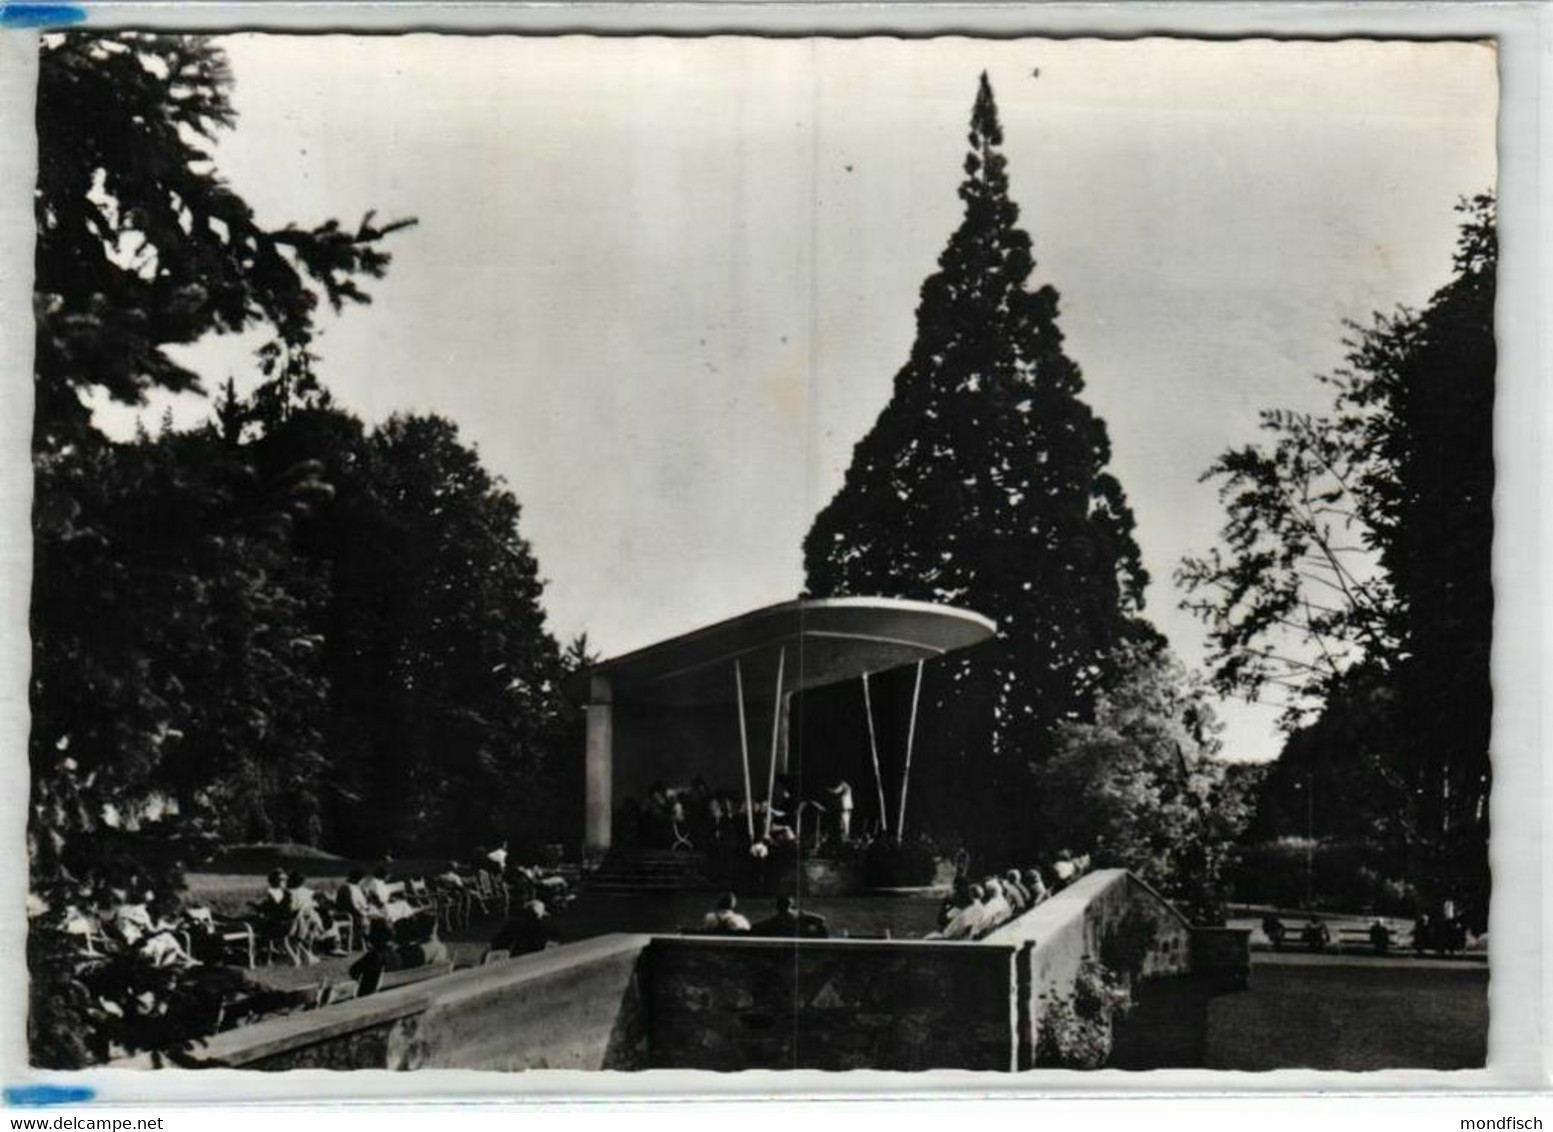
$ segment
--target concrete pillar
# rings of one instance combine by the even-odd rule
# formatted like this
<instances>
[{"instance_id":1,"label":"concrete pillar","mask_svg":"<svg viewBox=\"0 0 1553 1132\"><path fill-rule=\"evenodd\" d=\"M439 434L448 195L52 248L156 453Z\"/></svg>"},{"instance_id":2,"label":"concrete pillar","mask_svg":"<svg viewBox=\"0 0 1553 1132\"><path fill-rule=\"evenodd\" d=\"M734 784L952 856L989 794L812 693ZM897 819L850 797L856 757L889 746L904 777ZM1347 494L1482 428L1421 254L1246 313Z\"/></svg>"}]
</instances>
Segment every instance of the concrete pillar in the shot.
<instances>
[{"instance_id":1,"label":"concrete pillar","mask_svg":"<svg viewBox=\"0 0 1553 1132\"><path fill-rule=\"evenodd\" d=\"M592 677L586 713L585 792L585 847L590 850L606 851L610 848L612 829L613 729L613 712L611 688L607 677Z\"/></svg>"}]
</instances>

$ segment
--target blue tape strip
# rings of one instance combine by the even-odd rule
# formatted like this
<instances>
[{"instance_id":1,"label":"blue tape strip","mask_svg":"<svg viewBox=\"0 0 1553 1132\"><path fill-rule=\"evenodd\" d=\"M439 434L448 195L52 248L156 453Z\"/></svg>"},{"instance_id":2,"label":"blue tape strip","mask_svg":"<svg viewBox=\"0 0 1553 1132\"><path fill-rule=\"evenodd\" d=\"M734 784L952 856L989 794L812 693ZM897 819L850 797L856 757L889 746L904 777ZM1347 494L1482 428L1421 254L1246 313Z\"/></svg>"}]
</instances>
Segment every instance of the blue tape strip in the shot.
<instances>
[{"instance_id":1,"label":"blue tape strip","mask_svg":"<svg viewBox=\"0 0 1553 1132\"><path fill-rule=\"evenodd\" d=\"M84 8L67 5L33 4L0 4L0 28L32 28L81 23L88 18Z\"/></svg>"},{"instance_id":2,"label":"blue tape strip","mask_svg":"<svg viewBox=\"0 0 1553 1132\"><path fill-rule=\"evenodd\" d=\"M96 1095L95 1090L87 1086L63 1086L40 1084L34 1085L3 1088L4 1103L9 1106L30 1107L83 1104L92 1101Z\"/></svg>"}]
</instances>

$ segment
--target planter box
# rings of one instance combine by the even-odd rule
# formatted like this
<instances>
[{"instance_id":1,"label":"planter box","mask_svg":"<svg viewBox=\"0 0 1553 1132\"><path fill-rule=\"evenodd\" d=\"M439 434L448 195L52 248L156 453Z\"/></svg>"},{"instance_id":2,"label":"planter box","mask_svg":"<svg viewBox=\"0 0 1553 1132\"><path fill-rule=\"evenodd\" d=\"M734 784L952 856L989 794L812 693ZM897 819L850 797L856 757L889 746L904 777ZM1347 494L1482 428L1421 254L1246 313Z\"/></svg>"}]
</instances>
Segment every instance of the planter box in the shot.
<instances>
[{"instance_id":1,"label":"planter box","mask_svg":"<svg viewBox=\"0 0 1553 1132\"><path fill-rule=\"evenodd\" d=\"M862 862L858 860L837 860L824 858L806 857L801 862L800 876L801 894L805 896L832 896L849 895L861 892L865 887L865 875Z\"/></svg>"}]
</instances>

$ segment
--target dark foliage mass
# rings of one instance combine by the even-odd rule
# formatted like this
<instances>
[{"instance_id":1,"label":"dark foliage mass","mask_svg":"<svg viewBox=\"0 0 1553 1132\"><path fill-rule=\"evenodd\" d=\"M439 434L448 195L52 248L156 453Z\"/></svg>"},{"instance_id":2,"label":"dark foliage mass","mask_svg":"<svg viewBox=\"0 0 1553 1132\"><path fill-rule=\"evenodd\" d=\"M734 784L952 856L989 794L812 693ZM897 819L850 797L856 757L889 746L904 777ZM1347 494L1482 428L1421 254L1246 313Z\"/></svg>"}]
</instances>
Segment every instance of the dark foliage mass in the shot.
<instances>
[{"instance_id":1,"label":"dark foliage mass","mask_svg":"<svg viewBox=\"0 0 1553 1132\"><path fill-rule=\"evenodd\" d=\"M532 846L566 829L571 786L551 756L571 725L559 688L566 660L544 626L539 569L519 530L520 506L444 419L404 416L373 430L331 403L310 348L319 305L368 301L361 282L387 270L382 237L406 224L265 228L214 171L209 141L233 121L224 56L211 42L191 37L74 34L47 37L40 53L38 243L30 849L31 1054L37 1063L66 1067L137 1049L177 1058L212 1025L220 980L146 962L133 947L112 947L83 965L74 916L127 900L172 909L184 870L222 842L296 841L354 855L415 852L447 857L499 836ZM206 334L255 327L272 332L257 357L260 386L246 399L228 382L207 426L114 442L93 427L92 403L143 404L149 392L200 392L201 380L168 352Z\"/></svg>"},{"instance_id":2,"label":"dark foliage mass","mask_svg":"<svg viewBox=\"0 0 1553 1132\"><path fill-rule=\"evenodd\" d=\"M213 168L213 141L236 121L228 96L231 78L222 50L200 36L72 33L45 37L41 50L37 106L39 157L35 305L36 329L37 446L55 448L90 433L90 410L81 397L90 391L133 406L150 390L200 390L201 378L170 356L167 347L196 341L205 334L265 325L275 336L269 353L295 382L309 379L313 320L321 299L335 307L369 301L360 280L382 276L391 260L380 242L408 221L377 225L370 213L353 230L331 220L311 228L263 226Z\"/></svg>"},{"instance_id":3,"label":"dark foliage mass","mask_svg":"<svg viewBox=\"0 0 1553 1132\"><path fill-rule=\"evenodd\" d=\"M963 184L964 218L922 289L912 355L896 376L893 397L856 449L842 489L815 520L804 545L808 590L815 595L884 595L948 603L977 611L998 621L997 640L973 653L933 665L924 688L924 775L941 779L920 792L939 821L1006 850L1037 848L1038 768L1049 758L1058 725L1089 718L1111 651L1128 638L1153 632L1136 620L1146 582L1123 489L1106 469L1111 451L1105 427L1083 400L1080 368L1063 352L1055 289L1027 287L1036 262L1009 194L999 121L991 87L983 75L972 117Z\"/></svg>"},{"instance_id":4,"label":"dark foliage mass","mask_svg":"<svg viewBox=\"0 0 1553 1132\"><path fill-rule=\"evenodd\" d=\"M1484 195L1465 204L1452 278L1421 311L1402 310L1354 328L1347 369L1326 380L1335 393L1327 415L1264 414L1270 443L1227 452L1206 473L1219 482L1228 517L1222 550L1184 562L1180 575L1217 648L1215 679L1225 691L1285 693L1293 735L1264 788L1260 832L1366 836L1398 880L1429 904L1452 898L1478 928L1487 922L1492 618L1494 307L1497 248L1493 199Z\"/></svg>"}]
</instances>

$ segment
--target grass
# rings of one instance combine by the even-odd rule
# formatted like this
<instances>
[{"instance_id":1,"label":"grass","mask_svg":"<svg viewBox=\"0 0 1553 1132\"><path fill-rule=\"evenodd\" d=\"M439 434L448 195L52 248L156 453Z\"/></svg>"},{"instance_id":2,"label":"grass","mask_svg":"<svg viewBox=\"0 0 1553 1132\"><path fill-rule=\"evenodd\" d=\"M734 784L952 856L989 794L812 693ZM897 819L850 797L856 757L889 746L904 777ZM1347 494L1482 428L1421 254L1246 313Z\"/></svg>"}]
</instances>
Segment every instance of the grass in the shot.
<instances>
[{"instance_id":1,"label":"grass","mask_svg":"<svg viewBox=\"0 0 1553 1132\"><path fill-rule=\"evenodd\" d=\"M1332 959L1297 963L1256 962L1249 991L1215 998L1208 1007L1207 1068L1257 1071L1290 1068L1357 1071L1394 1068L1458 1069L1483 1067L1486 1062L1488 1014L1486 965Z\"/></svg>"}]
</instances>

